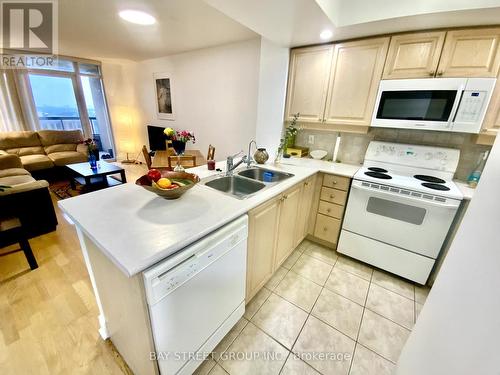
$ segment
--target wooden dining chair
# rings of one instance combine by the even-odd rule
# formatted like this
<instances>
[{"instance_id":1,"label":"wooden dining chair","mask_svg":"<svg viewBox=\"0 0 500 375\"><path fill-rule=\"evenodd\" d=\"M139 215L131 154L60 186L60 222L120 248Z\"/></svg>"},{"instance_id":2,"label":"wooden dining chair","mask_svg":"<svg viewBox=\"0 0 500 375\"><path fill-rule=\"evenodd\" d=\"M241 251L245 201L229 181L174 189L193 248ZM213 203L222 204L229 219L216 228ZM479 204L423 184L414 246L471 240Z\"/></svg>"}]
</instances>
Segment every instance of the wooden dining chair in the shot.
<instances>
[{"instance_id":1,"label":"wooden dining chair","mask_svg":"<svg viewBox=\"0 0 500 375\"><path fill-rule=\"evenodd\" d=\"M143 144L142 151L148 170L151 169L152 161L151 157L145 144L144 146Z\"/></svg>"},{"instance_id":2,"label":"wooden dining chair","mask_svg":"<svg viewBox=\"0 0 500 375\"><path fill-rule=\"evenodd\" d=\"M9 217L5 218L0 218L0 248L18 243L21 248L1 254L6 255L19 251L23 251L31 270L38 268L38 265L26 235L25 234L20 221L17 217Z\"/></svg>"},{"instance_id":3,"label":"wooden dining chair","mask_svg":"<svg viewBox=\"0 0 500 375\"><path fill-rule=\"evenodd\" d=\"M194 155L183 155L181 156L180 157L181 165L191 167L195 167L197 166L196 161L196 156ZM178 157L175 155L169 155L168 158L168 167L171 168L175 167L177 164ZM187 163L188 165L185 164Z\"/></svg>"}]
</instances>

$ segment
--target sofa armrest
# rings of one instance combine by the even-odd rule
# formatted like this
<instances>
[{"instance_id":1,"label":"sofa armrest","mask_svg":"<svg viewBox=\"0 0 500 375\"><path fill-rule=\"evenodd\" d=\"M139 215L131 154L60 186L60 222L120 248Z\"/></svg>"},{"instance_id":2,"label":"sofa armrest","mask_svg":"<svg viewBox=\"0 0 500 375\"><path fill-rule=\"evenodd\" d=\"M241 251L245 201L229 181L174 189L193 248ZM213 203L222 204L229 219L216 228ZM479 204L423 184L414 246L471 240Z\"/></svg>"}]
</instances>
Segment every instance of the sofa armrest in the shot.
<instances>
[{"instance_id":1,"label":"sofa armrest","mask_svg":"<svg viewBox=\"0 0 500 375\"><path fill-rule=\"evenodd\" d=\"M5 151L4 150L0 150L0 155L7 155L9 154Z\"/></svg>"},{"instance_id":2,"label":"sofa armrest","mask_svg":"<svg viewBox=\"0 0 500 375\"><path fill-rule=\"evenodd\" d=\"M0 191L0 197L5 196L16 194L42 188L48 188L49 185L47 181L43 180L36 180L38 181L33 181L19 184L3 189L3 191Z\"/></svg>"},{"instance_id":3,"label":"sofa armrest","mask_svg":"<svg viewBox=\"0 0 500 375\"><path fill-rule=\"evenodd\" d=\"M77 144L77 146L76 151L85 155L88 156L88 147L84 144Z\"/></svg>"},{"instance_id":4,"label":"sofa armrest","mask_svg":"<svg viewBox=\"0 0 500 375\"><path fill-rule=\"evenodd\" d=\"M20 168L24 168L23 167L21 160L17 155L11 154L5 154L7 155L0 154L0 169Z\"/></svg>"}]
</instances>

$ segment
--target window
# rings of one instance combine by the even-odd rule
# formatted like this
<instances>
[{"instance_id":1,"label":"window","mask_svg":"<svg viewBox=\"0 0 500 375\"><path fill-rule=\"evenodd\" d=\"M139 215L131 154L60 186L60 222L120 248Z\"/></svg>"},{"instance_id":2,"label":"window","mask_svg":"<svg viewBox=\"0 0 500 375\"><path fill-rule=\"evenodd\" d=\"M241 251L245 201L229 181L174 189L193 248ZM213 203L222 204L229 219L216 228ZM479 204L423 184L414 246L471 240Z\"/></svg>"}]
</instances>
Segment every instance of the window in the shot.
<instances>
[{"instance_id":1,"label":"window","mask_svg":"<svg viewBox=\"0 0 500 375\"><path fill-rule=\"evenodd\" d=\"M60 59L57 66L45 69L28 69L28 74L23 76L29 83L23 86L29 91L38 121L38 128L43 129L66 130L80 129L85 137L95 139L99 150L113 157L115 152L108 111L105 98L100 66L92 63Z\"/></svg>"}]
</instances>

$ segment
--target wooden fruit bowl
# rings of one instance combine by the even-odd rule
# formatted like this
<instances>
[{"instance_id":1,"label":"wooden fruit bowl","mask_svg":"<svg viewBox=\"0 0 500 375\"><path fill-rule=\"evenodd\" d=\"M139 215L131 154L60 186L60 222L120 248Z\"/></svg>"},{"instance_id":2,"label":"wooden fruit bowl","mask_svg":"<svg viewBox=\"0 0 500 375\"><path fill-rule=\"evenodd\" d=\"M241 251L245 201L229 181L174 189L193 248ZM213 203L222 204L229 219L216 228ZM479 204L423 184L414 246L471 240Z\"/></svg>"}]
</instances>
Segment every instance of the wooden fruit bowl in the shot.
<instances>
[{"instance_id":1,"label":"wooden fruit bowl","mask_svg":"<svg viewBox=\"0 0 500 375\"><path fill-rule=\"evenodd\" d=\"M186 179L191 181L194 183L187 185L178 187L178 188L168 190L166 189L160 189L156 187L152 186L152 182L147 175L143 175L143 176L136 180L136 184L166 199L176 199L183 195L186 191L190 189L197 184L200 180L199 176L191 173L181 172L168 171L160 170L162 176L171 180L174 179Z\"/></svg>"}]
</instances>

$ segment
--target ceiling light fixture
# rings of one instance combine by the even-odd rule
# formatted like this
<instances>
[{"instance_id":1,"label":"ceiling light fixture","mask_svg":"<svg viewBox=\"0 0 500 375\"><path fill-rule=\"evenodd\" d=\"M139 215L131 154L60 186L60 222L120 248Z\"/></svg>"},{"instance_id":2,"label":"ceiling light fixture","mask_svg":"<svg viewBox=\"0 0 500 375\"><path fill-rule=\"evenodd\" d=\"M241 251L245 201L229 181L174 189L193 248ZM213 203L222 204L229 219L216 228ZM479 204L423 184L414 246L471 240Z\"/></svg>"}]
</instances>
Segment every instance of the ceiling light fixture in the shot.
<instances>
[{"instance_id":1,"label":"ceiling light fixture","mask_svg":"<svg viewBox=\"0 0 500 375\"><path fill-rule=\"evenodd\" d=\"M123 19L127 21L135 24L144 25L151 25L156 23L156 19L151 15L147 13L141 11L133 10L123 10L119 12L119 16Z\"/></svg>"},{"instance_id":2,"label":"ceiling light fixture","mask_svg":"<svg viewBox=\"0 0 500 375\"><path fill-rule=\"evenodd\" d=\"M330 30L324 30L320 33L320 37L323 41L324 40L330 39L333 35L333 32Z\"/></svg>"}]
</instances>

